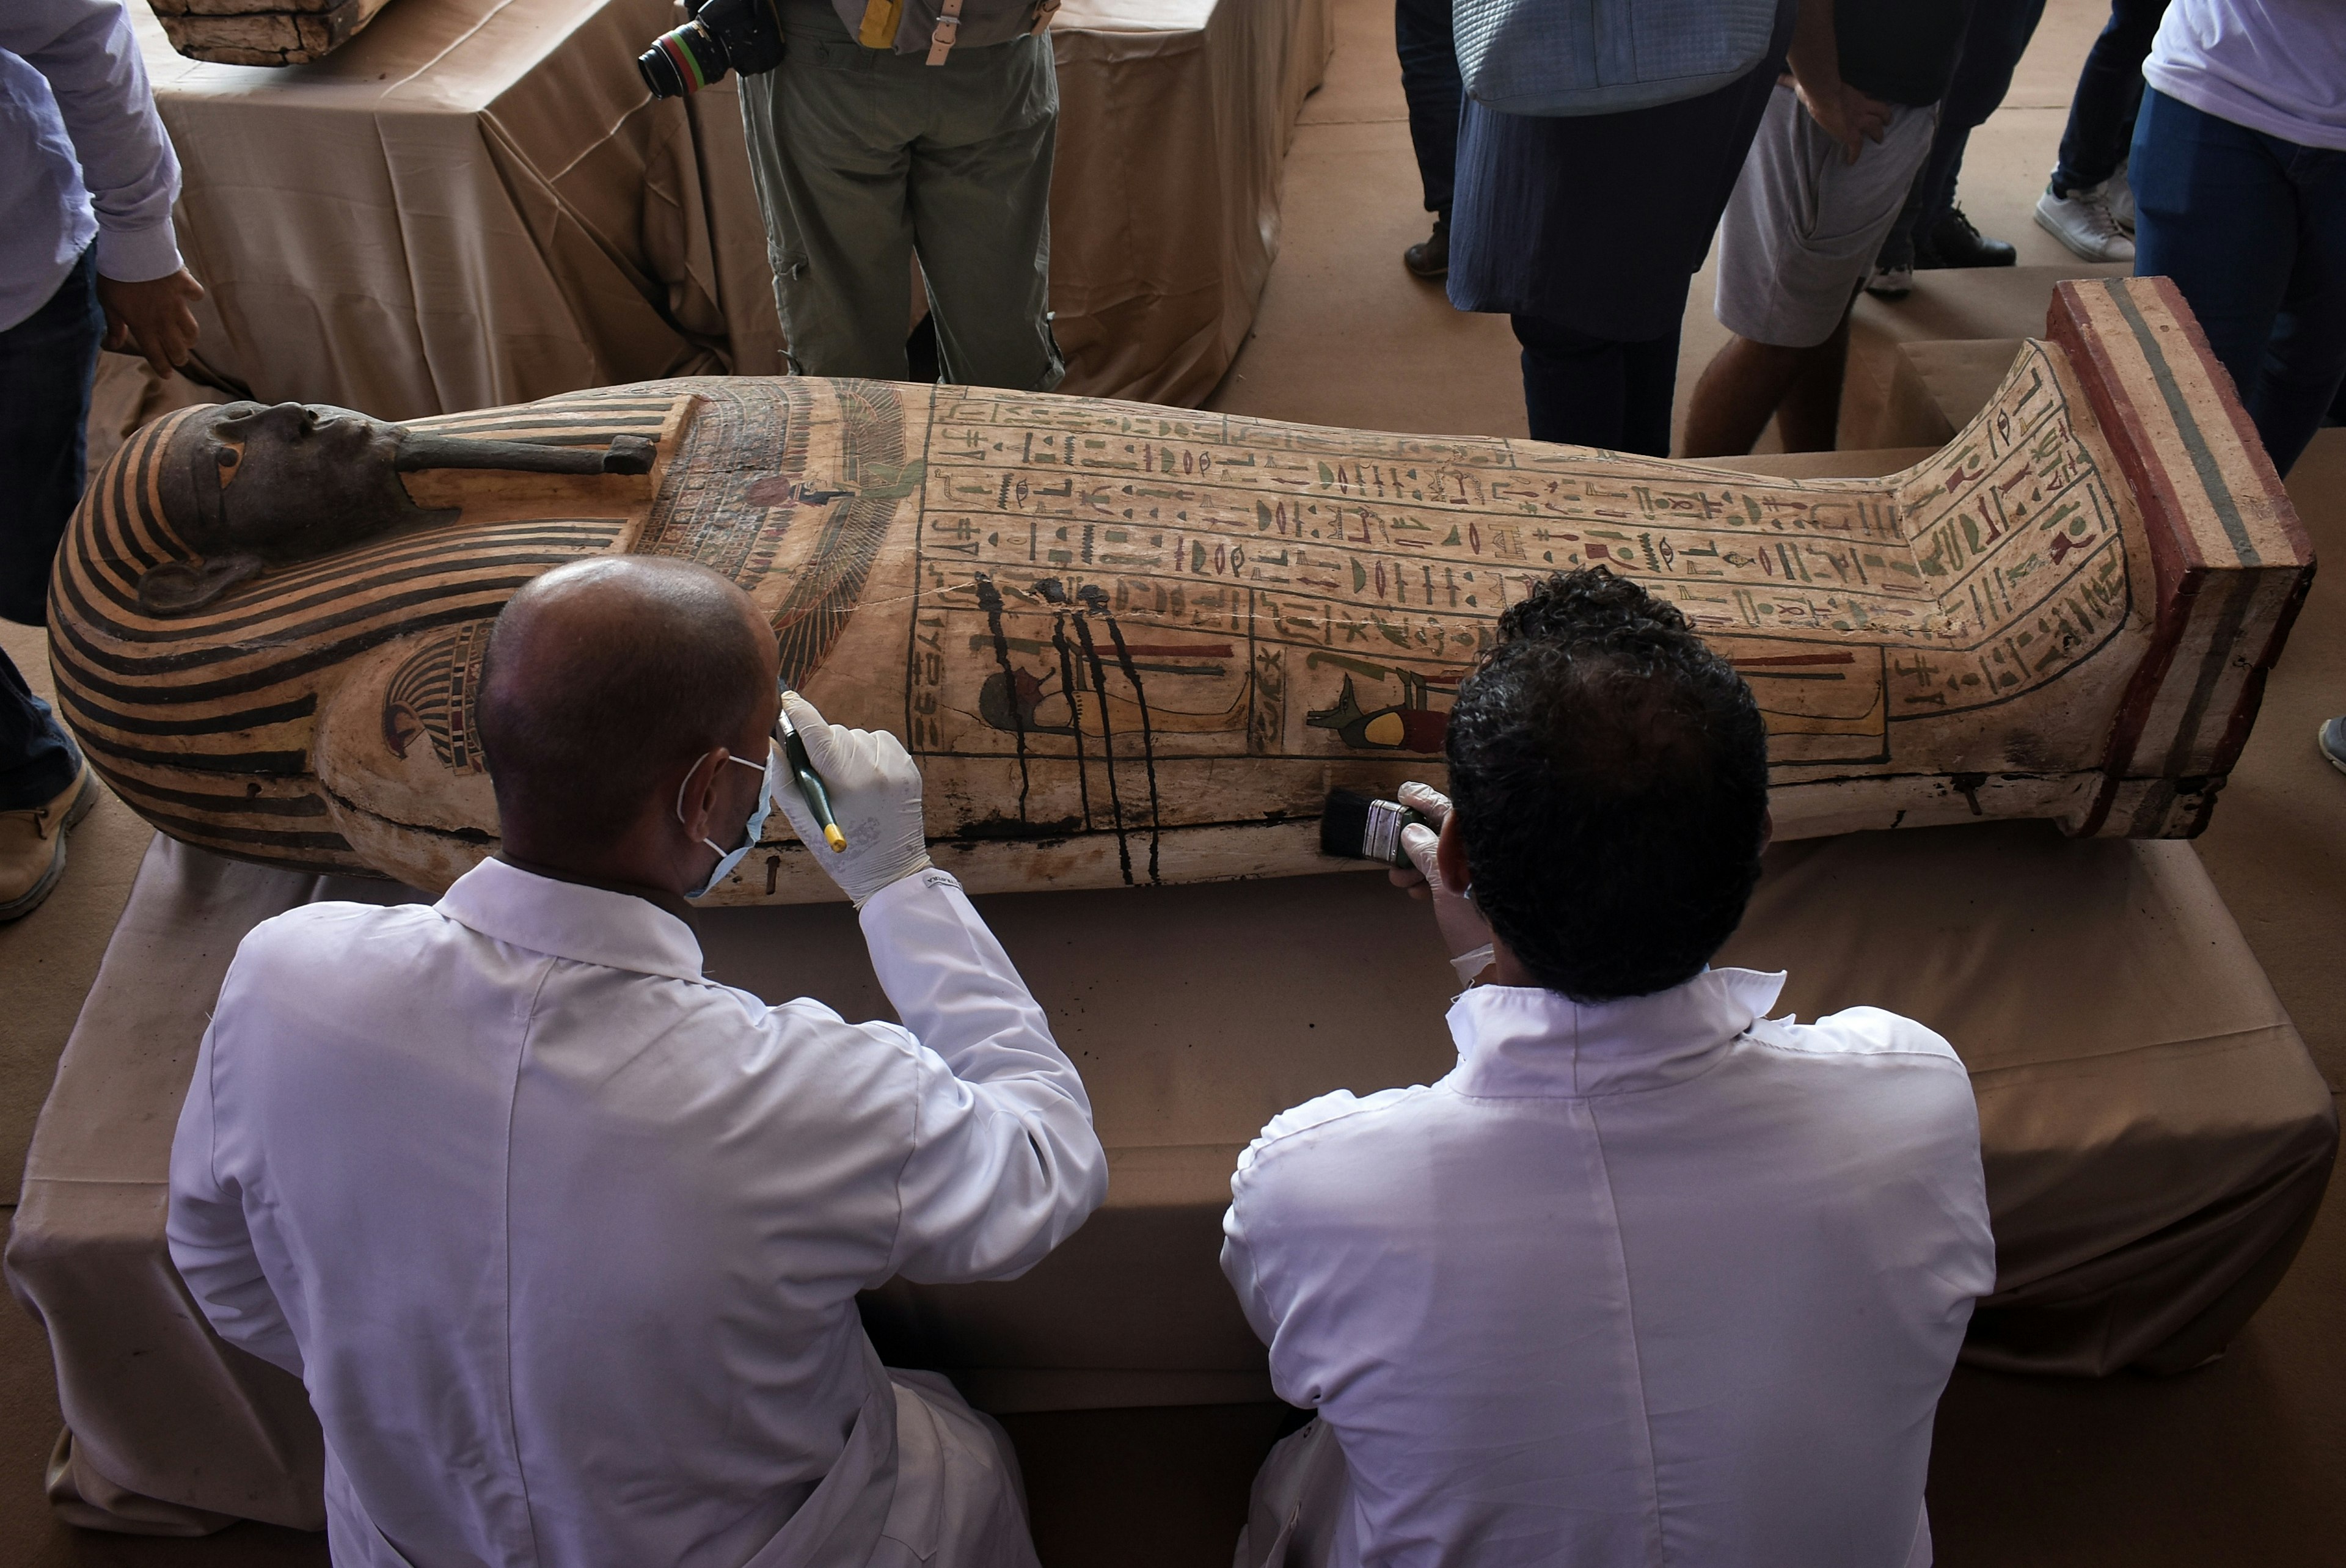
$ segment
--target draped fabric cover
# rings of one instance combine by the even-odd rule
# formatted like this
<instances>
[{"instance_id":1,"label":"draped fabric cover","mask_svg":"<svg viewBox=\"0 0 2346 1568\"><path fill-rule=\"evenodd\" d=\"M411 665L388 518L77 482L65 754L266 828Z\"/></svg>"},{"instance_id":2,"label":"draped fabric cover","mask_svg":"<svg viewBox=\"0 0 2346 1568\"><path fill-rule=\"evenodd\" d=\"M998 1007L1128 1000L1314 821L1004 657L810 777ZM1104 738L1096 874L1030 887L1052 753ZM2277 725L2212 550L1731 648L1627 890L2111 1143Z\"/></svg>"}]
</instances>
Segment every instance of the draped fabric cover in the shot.
<instances>
[{"instance_id":1,"label":"draped fabric cover","mask_svg":"<svg viewBox=\"0 0 2346 1568\"><path fill-rule=\"evenodd\" d=\"M530 400L579 388L695 372L780 373L781 344L733 79L684 99L649 100L632 60L677 18L668 0L403 0L323 62L278 69L200 64L175 54L145 5L131 7L163 117L186 168L178 222L188 263L207 286L199 371L230 392L341 404L394 420ZM1202 402L1243 342L1277 243L1280 165L1301 99L1318 83L1332 41L1329 0L1069 0L1053 32L1064 104L1053 205L1053 301L1073 372L1063 391L1178 403Z\"/></svg>"},{"instance_id":2,"label":"draped fabric cover","mask_svg":"<svg viewBox=\"0 0 2346 1568\"><path fill-rule=\"evenodd\" d=\"M1778 1009L1805 1017L1868 1002L1929 1023L1964 1057L1979 1107L1999 1287L1977 1309L1964 1359L2004 1369L2073 1375L2187 1369L2222 1348L2280 1278L2316 1209L2337 1145L2331 1098L2188 842L2065 839L2042 823L1993 823L1782 844L1725 962L1791 972ZM1432 1082L1454 1060L1442 1020L1454 982L1423 912L1372 875L986 899L983 909L1083 1074L1112 1170L1107 1205L1056 1252L1016 1282L974 1286L890 1285L865 1298L864 1319L887 1361L944 1369L978 1407L997 1411L1228 1402L1270 1398L1264 1357L1216 1264L1238 1151L1277 1112L1330 1090ZM47 1328L71 1440L50 1487L77 1522L199 1531L228 1514L317 1527L321 1451L299 1383L209 1334L170 1267L163 1237L169 1140L210 1003L238 940L260 920L312 898L399 900L403 889L239 865L158 838L60 1068L35 1139L7 1259L11 1286ZM773 999L810 991L855 1019L885 1007L843 906L706 912L699 933L712 975Z\"/></svg>"}]
</instances>

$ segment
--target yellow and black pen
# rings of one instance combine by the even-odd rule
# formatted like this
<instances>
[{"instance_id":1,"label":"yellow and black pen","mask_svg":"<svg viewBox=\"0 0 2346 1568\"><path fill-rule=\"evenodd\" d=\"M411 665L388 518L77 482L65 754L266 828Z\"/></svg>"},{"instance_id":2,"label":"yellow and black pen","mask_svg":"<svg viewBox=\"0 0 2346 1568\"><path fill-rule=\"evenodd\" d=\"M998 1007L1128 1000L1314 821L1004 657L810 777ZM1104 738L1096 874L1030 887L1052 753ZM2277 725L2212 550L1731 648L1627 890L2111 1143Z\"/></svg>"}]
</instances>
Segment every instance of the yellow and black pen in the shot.
<instances>
[{"instance_id":1,"label":"yellow and black pen","mask_svg":"<svg viewBox=\"0 0 2346 1568\"><path fill-rule=\"evenodd\" d=\"M824 784L813 768L803 741L785 710L778 719L786 760L802 799L821 826L825 842L834 853L845 850L847 840L835 821Z\"/></svg>"}]
</instances>

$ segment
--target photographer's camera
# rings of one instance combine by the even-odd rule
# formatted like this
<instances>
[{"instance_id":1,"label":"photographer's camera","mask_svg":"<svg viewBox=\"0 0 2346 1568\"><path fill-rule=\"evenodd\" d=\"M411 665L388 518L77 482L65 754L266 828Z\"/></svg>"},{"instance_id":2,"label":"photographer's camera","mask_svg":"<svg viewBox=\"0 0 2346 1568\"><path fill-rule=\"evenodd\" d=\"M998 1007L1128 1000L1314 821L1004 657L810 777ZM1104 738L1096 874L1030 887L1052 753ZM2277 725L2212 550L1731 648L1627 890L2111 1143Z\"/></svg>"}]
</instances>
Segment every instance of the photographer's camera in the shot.
<instances>
[{"instance_id":1,"label":"photographer's camera","mask_svg":"<svg viewBox=\"0 0 2346 1568\"><path fill-rule=\"evenodd\" d=\"M655 99L688 95L721 79L731 70L752 76L772 70L781 61L785 45L772 0L686 0L693 19L657 39L637 60L638 69Z\"/></svg>"}]
</instances>

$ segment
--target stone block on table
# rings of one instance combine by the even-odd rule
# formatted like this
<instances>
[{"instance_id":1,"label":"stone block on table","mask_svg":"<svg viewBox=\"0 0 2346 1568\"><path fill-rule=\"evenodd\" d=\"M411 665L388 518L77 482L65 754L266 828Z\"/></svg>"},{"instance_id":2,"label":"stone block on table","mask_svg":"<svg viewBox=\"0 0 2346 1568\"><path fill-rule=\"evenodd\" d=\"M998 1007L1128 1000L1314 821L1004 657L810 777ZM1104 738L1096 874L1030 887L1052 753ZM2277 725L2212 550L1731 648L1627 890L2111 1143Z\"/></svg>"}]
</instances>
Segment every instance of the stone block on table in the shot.
<instances>
[{"instance_id":1,"label":"stone block on table","mask_svg":"<svg viewBox=\"0 0 2346 1568\"><path fill-rule=\"evenodd\" d=\"M209 63L270 66L299 65L320 59L357 35L389 0L149 0L169 42L180 55Z\"/></svg>"}]
</instances>

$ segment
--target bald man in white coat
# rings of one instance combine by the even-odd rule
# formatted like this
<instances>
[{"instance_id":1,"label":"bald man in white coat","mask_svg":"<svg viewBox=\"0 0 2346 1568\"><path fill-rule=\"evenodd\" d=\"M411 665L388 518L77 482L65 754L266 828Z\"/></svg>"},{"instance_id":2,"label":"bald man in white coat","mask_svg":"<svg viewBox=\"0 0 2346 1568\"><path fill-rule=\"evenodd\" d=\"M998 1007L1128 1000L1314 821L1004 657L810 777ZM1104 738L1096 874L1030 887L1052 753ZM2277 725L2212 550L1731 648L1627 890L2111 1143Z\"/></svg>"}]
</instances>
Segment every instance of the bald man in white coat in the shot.
<instances>
[{"instance_id":1,"label":"bald man in white coat","mask_svg":"<svg viewBox=\"0 0 2346 1568\"><path fill-rule=\"evenodd\" d=\"M778 1006L706 979L685 900L733 864L776 799L811 845L823 839L804 798L768 760L780 699L774 637L740 590L701 568L629 556L557 569L518 595L495 628L478 718L501 804L503 847L430 906L306 905L254 930L229 972L173 1145L170 1252L221 1335L302 1378L325 1431L329 1543L337 1565L1034 1568L1016 1466L1003 1433L936 1377L883 1370L859 1324L855 1293L897 1274L925 1282L1009 1278L1036 1263L1102 1201L1107 1168L1083 1086L1010 962L951 877L928 864L915 767L891 736L833 728L800 698L786 699L846 833L844 852L816 851L856 904L876 972L903 1023L852 1024L808 999Z\"/></svg>"}]
</instances>

